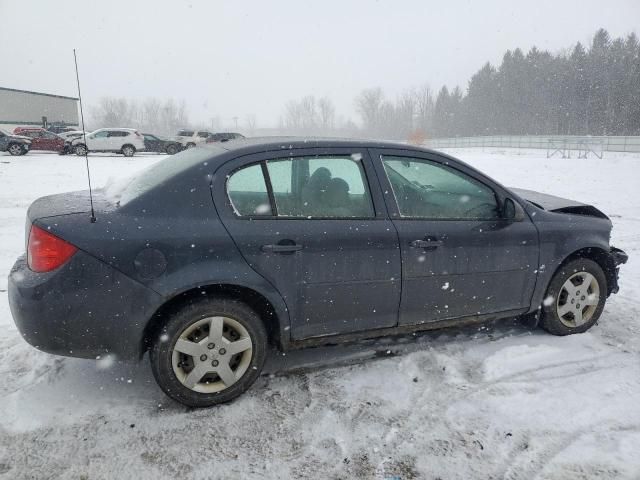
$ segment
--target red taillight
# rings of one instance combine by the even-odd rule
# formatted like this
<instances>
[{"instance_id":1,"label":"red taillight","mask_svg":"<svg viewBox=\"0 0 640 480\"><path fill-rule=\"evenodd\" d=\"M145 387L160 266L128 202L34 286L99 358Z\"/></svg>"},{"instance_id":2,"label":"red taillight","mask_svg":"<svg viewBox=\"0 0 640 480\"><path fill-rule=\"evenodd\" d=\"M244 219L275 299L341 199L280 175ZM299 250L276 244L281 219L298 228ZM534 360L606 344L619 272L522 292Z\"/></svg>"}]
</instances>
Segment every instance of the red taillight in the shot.
<instances>
[{"instance_id":1,"label":"red taillight","mask_svg":"<svg viewBox=\"0 0 640 480\"><path fill-rule=\"evenodd\" d=\"M28 245L28 264L30 269L36 272L47 272L58 268L69 260L77 250L75 246L46 231L39 227L33 225L30 231Z\"/></svg>"}]
</instances>

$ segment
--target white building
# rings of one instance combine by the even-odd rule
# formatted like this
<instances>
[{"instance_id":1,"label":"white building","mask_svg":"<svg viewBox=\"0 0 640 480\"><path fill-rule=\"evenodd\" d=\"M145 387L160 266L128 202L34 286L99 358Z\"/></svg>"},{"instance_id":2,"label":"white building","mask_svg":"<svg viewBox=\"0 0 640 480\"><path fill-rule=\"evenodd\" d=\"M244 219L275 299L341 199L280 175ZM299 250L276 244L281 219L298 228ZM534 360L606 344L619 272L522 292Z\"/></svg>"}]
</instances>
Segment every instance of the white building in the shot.
<instances>
[{"instance_id":1,"label":"white building","mask_svg":"<svg viewBox=\"0 0 640 480\"><path fill-rule=\"evenodd\" d=\"M78 128L78 98L0 87L0 128L11 132L16 126L45 126L62 124Z\"/></svg>"}]
</instances>

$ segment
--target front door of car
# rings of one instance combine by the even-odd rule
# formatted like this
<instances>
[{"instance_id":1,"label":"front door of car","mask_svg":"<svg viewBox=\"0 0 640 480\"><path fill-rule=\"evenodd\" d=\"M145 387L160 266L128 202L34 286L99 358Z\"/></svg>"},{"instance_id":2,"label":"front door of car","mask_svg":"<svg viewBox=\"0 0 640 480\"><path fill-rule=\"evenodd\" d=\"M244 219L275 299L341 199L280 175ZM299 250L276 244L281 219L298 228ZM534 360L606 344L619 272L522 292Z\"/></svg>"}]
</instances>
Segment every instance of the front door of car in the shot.
<instances>
[{"instance_id":1,"label":"front door of car","mask_svg":"<svg viewBox=\"0 0 640 480\"><path fill-rule=\"evenodd\" d=\"M31 138L31 150L44 150L43 146L43 142L40 130L29 130L18 134L27 137Z\"/></svg>"},{"instance_id":2,"label":"front door of car","mask_svg":"<svg viewBox=\"0 0 640 480\"><path fill-rule=\"evenodd\" d=\"M145 150L151 152L157 152L162 151L160 144L161 143L159 139L153 135L145 134L143 138L144 138L144 142Z\"/></svg>"},{"instance_id":3,"label":"front door of car","mask_svg":"<svg viewBox=\"0 0 640 480\"><path fill-rule=\"evenodd\" d=\"M42 132L40 138L41 142L41 146L43 150L57 151L62 149L64 142L58 136L51 132L46 131Z\"/></svg>"},{"instance_id":4,"label":"front door of car","mask_svg":"<svg viewBox=\"0 0 640 480\"><path fill-rule=\"evenodd\" d=\"M109 149L108 142L108 138L109 132L106 130L102 130L88 136L87 137L87 141L89 150L98 151L103 151Z\"/></svg>"},{"instance_id":5,"label":"front door of car","mask_svg":"<svg viewBox=\"0 0 640 480\"><path fill-rule=\"evenodd\" d=\"M536 228L518 204L518 219L503 219L502 206L506 192L487 178L469 168L434 154L397 151L378 150L372 153L376 160L376 167L382 179L390 212L399 235L402 254L403 282L399 324L413 324L525 309L529 307L538 268L538 236Z\"/></svg>"},{"instance_id":6,"label":"front door of car","mask_svg":"<svg viewBox=\"0 0 640 480\"><path fill-rule=\"evenodd\" d=\"M252 155L225 165L214 175L214 199L222 220L250 266L265 278L280 292L288 307L291 321L292 340L396 326L401 283L400 256L397 234L386 213L381 192L367 152L362 149L310 149Z\"/></svg>"}]
</instances>

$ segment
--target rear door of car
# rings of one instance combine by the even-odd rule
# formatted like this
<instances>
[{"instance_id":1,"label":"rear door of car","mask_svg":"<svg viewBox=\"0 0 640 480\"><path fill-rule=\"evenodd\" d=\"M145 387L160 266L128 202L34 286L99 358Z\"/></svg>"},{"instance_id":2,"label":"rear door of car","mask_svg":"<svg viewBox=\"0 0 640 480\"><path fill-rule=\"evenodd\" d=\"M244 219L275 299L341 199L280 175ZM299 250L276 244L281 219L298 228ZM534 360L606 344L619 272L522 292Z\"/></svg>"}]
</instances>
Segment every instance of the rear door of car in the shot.
<instances>
[{"instance_id":1,"label":"rear door of car","mask_svg":"<svg viewBox=\"0 0 640 480\"><path fill-rule=\"evenodd\" d=\"M248 263L281 293L290 312L292 340L396 326L400 296L401 274L397 233L388 217L376 177L366 150L361 148L324 148L260 153L229 162L217 171L213 182L214 199L221 218Z\"/></svg>"},{"instance_id":2,"label":"rear door of car","mask_svg":"<svg viewBox=\"0 0 640 480\"><path fill-rule=\"evenodd\" d=\"M402 261L403 279L399 324L413 324L508 311L517 311L529 307L538 268L538 230L526 215L518 221L503 219L501 205L505 197L505 191L487 178L462 165L435 154L425 152L381 149L372 152L393 223L399 234Z\"/></svg>"}]
</instances>

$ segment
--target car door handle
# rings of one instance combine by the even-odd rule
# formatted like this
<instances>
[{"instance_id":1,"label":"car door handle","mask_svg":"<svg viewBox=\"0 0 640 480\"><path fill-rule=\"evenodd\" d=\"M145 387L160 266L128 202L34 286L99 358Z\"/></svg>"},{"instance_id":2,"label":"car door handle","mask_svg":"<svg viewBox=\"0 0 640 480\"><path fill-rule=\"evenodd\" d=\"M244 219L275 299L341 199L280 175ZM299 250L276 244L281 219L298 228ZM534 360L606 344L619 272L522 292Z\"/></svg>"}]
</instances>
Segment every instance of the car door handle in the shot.
<instances>
[{"instance_id":1,"label":"car door handle","mask_svg":"<svg viewBox=\"0 0 640 480\"><path fill-rule=\"evenodd\" d=\"M302 250L303 246L299 244L269 244L261 246L261 251L267 253L291 253Z\"/></svg>"},{"instance_id":2,"label":"car door handle","mask_svg":"<svg viewBox=\"0 0 640 480\"><path fill-rule=\"evenodd\" d=\"M411 247L416 248L434 249L438 247L443 245L443 241L435 239L429 239L425 240L413 240L410 244Z\"/></svg>"}]
</instances>

